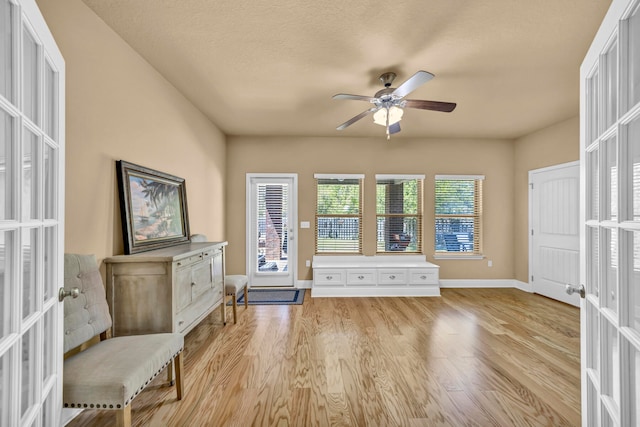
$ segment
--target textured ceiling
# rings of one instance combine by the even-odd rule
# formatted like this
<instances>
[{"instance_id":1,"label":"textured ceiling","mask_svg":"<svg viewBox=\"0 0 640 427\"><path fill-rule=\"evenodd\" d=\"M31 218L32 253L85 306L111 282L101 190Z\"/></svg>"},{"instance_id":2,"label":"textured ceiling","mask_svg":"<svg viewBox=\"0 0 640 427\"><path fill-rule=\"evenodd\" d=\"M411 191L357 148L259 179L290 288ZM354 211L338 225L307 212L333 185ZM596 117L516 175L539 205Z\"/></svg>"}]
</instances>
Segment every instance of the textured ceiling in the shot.
<instances>
[{"instance_id":1,"label":"textured ceiling","mask_svg":"<svg viewBox=\"0 0 640 427\"><path fill-rule=\"evenodd\" d=\"M370 116L339 132L335 127L371 106L363 101L331 100L332 95L340 92L371 96L382 87L377 78L384 71L395 71L398 75L394 87L421 69L436 75L407 98L457 102L458 108L451 113L406 109L399 137L515 138L579 114L579 66L611 0L422 0L384 1L346 0L214 0L84 0L84 2L227 135L300 136L384 136L384 128L373 124Z\"/></svg>"}]
</instances>

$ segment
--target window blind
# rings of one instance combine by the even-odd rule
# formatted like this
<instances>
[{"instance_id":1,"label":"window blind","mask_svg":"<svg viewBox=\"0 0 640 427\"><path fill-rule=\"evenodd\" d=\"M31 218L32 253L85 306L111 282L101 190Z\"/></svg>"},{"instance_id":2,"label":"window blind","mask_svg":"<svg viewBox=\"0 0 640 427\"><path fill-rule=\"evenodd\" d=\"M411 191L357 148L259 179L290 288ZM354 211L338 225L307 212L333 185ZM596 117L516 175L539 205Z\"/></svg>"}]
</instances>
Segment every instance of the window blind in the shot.
<instances>
[{"instance_id":1,"label":"window blind","mask_svg":"<svg viewBox=\"0 0 640 427\"><path fill-rule=\"evenodd\" d=\"M316 175L316 193L317 197L316 210L316 243L316 253L349 253L362 254L362 188L363 178L359 175L350 176L346 175Z\"/></svg>"},{"instance_id":2,"label":"window blind","mask_svg":"<svg viewBox=\"0 0 640 427\"><path fill-rule=\"evenodd\" d=\"M436 252L443 253L454 253L480 255L482 251L482 188L483 176L457 176L437 175L435 182L435 244Z\"/></svg>"},{"instance_id":3,"label":"window blind","mask_svg":"<svg viewBox=\"0 0 640 427\"><path fill-rule=\"evenodd\" d=\"M422 253L422 188L424 176L406 175L407 176L376 175L376 206L377 228L377 253Z\"/></svg>"},{"instance_id":4,"label":"window blind","mask_svg":"<svg viewBox=\"0 0 640 427\"><path fill-rule=\"evenodd\" d=\"M288 220L287 216L289 203L288 198L288 192L289 188L287 184L274 184L257 184L257 205L258 249L257 266L254 267L259 271L269 265L283 264L283 261L288 260Z\"/></svg>"}]
</instances>

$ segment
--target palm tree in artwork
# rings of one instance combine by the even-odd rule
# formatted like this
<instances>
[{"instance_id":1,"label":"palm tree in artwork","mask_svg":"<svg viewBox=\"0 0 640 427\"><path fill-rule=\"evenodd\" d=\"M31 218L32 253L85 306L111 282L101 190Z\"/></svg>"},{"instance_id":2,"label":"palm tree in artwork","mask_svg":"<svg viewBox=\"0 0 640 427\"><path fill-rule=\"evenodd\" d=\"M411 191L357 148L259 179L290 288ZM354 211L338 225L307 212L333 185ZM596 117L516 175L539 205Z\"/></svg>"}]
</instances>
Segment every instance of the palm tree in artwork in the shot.
<instances>
[{"instance_id":1,"label":"palm tree in artwork","mask_svg":"<svg viewBox=\"0 0 640 427\"><path fill-rule=\"evenodd\" d=\"M160 220L157 230L160 234L174 232L180 232L180 218L176 218L179 213L179 199L177 187L158 181L141 179L140 183L144 197L152 202L155 209L154 215Z\"/></svg>"}]
</instances>

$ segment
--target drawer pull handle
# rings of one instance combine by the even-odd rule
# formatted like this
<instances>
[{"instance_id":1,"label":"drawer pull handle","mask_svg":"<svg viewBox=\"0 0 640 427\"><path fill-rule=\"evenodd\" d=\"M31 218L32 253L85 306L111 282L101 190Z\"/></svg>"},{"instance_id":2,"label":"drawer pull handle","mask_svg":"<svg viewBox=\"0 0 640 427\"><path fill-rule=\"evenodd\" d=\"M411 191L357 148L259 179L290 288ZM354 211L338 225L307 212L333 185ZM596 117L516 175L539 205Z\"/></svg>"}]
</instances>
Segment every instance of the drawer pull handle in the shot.
<instances>
[{"instance_id":1,"label":"drawer pull handle","mask_svg":"<svg viewBox=\"0 0 640 427\"><path fill-rule=\"evenodd\" d=\"M191 285L192 287L196 285L196 283L195 282L191 282Z\"/></svg>"},{"instance_id":2,"label":"drawer pull handle","mask_svg":"<svg viewBox=\"0 0 640 427\"><path fill-rule=\"evenodd\" d=\"M210 254L206 253L205 252L204 256L208 256Z\"/></svg>"},{"instance_id":3,"label":"drawer pull handle","mask_svg":"<svg viewBox=\"0 0 640 427\"><path fill-rule=\"evenodd\" d=\"M421 279L424 280L427 278L425 275L420 276Z\"/></svg>"},{"instance_id":4,"label":"drawer pull handle","mask_svg":"<svg viewBox=\"0 0 640 427\"><path fill-rule=\"evenodd\" d=\"M183 322L182 320L178 322L178 325L181 326L184 324L184 320Z\"/></svg>"},{"instance_id":5,"label":"drawer pull handle","mask_svg":"<svg viewBox=\"0 0 640 427\"><path fill-rule=\"evenodd\" d=\"M364 278L365 277L361 275L357 277L359 278L357 279L363 280Z\"/></svg>"},{"instance_id":6,"label":"drawer pull handle","mask_svg":"<svg viewBox=\"0 0 640 427\"><path fill-rule=\"evenodd\" d=\"M331 276L326 276L327 281L328 280L332 280L333 277Z\"/></svg>"},{"instance_id":7,"label":"drawer pull handle","mask_svg":"<svg viewBox=\"0 0 640 427\"><path fill-rule=\"evenodd\" d=\"M392 280L393 280L397 277L395 275L391 275L388 277Z\"/></svg>"},{"instance_id":8,"label":"drawer pull handle","mask_svg":"<svg viewBox=\"0 0 640 427\"><path fill-rule=\"evenodd\" d=\"M182 264L183 263L179 262L178 261L177 266L181 266Z\"/></svg>"}]
</instances>

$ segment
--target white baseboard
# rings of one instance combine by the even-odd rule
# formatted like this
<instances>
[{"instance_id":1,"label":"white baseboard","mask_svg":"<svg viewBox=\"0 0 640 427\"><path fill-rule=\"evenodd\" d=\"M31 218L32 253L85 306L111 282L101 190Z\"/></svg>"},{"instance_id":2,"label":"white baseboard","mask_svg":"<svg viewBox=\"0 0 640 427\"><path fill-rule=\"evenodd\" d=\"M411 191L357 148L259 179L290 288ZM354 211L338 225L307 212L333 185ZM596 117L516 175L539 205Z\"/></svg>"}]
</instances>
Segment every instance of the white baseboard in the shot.
<instances>
[{"instance_id":1,"label":"white baseboard","mask_svg":"<svg viewBox=\"0 0 640 427\"><path fill-rule=\"evenodd\" d=\"M313 281L311 280L297 280L296 284L296 288L299 289L311 289Z\"/></svg>"},{"instance_id":2,"label":"white baseboard","mask_svg":"<svg viewBox=\"0 0 640 427\"><path fill-rule=\"evenodd\" d=\"M530 284L513 279L440 279L440 288L516 288L528 292L533 292Z\"/></svg>"},{"instance_id":3,"label":"white baseboard","mask_svg":"<svg viewBox=\"0 0 640 427\"><path fill-rule=\"evenodd\" d=\"M529 293L534 293L532 284L516 280L514 280L515 285L514 287L518 289Z\"/></svg>"}]
</instances>

